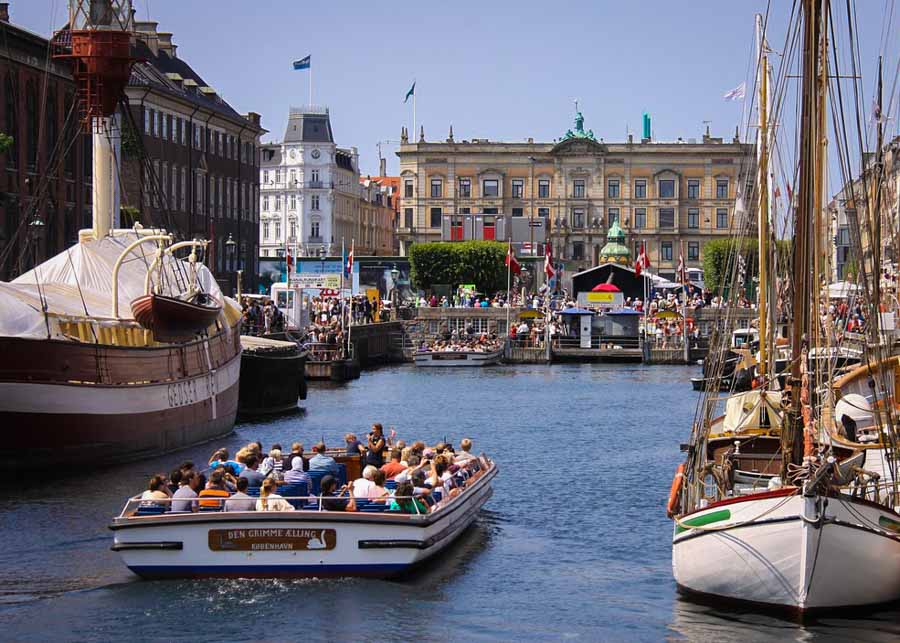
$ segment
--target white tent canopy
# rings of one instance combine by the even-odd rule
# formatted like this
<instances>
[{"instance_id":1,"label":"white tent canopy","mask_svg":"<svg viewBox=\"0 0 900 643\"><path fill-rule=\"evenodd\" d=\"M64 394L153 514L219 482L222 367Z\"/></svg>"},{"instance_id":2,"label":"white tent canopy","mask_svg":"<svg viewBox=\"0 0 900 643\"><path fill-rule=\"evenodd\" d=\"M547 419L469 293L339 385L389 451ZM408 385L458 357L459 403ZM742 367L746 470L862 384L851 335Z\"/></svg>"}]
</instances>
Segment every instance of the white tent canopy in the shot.
<instances>
[{"instance_id":1,"label":"white tent canopy","mask_svg":"<svg viewBox=\"0 0 900 643\"><path fill-rule=\"evenodd\" d=\"M845 281L840 281L831 284L827 287L828 293L828 297L831 299L838 299L847 298L858 293L859 287L855 284Z\"/></svg>"}]
</instances>

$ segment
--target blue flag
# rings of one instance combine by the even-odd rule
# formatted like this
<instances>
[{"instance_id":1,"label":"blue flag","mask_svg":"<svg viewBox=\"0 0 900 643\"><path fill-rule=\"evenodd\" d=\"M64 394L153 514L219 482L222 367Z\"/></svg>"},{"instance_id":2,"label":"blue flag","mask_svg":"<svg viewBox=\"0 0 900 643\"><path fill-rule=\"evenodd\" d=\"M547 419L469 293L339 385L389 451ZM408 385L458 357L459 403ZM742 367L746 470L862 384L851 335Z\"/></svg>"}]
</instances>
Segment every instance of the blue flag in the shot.
<instances>
[{"instance_id":1,"label":"blue flag","mask_svg":"<svg viewBox=\"0 0 900 643\"><path fill-rule=\"evenodd\" d=\"M416 82L414 81L411 87L407 93L404 100L405 104L411 96L414 96L415 92L415 88Z\"/></svg>"},{"instance_id":2,"label":"blue flag","mask_svg":"<svg viewBox=\"0 0 900 643\"><path fill-rule=\"evenodd\" d=\"M307 55L307 56L299 60L295 60L293 63L293 70L300 70L309 69L311 65L311 55Z\"/></svg>"}]
</instances>

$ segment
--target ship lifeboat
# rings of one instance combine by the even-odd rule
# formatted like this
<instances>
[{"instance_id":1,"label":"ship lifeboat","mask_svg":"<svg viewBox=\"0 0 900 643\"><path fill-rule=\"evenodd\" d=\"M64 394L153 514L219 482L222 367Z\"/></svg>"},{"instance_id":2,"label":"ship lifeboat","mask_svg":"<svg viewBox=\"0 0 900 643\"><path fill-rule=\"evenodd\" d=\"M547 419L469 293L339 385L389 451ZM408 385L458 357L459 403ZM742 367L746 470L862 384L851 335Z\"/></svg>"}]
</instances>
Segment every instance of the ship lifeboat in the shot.
<instances>
[{"instance_id":1,"label":"ship lifeboat","mask_svg":"<svg viewBox=\"0 0 900 643\"><path fill-rule=\"evenodd\" d=\"M215 321L222 309L222 304L215 298L205 293L200 293L189 299L184 299L156 294L145 295L132 301L131 306L134 318L143 327L152 331L157 341L172 342L192 340L196 334L204 331Z\"/></svg>"}]
</instances>

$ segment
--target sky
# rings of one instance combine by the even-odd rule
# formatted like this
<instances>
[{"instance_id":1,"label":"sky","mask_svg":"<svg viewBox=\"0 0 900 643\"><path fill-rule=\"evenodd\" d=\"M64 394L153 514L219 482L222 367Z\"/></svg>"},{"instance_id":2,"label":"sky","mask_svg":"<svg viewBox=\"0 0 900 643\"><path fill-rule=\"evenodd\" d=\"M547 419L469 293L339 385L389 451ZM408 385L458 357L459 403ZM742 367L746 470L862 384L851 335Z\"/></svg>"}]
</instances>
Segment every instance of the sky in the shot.
<instances>
[{"instance_id":1,"label":"sky","mask_svg":"<svg viewBox=\"0 0 900 643\"><path fill-rule=\"evenodd\" d=\"M493 140L551 142L572 127L575 98L585 118L585 127L608 142L625 141L628 130L640 137L642 112L650 112L655 140L701 137L707 120L712 134L730 139L742 118L742 103L723 101L723 94L753 75L750 66L754 48L754 14L767 12L765 0L540 1L473 0L397 2L250 0L134 0L139 20L158 20L160 31L173 32L179 55L240 112L260 112L270 141L281 139L290 107L308 103L308 71L292 71L291 61L311 55L314 103L330 107L334 136L341 147L357 146L363 175L378 173L377 143L382 140L390 174L397 171L396 149L402 125L412 128L412 101L404 106L403 98L415 79L418 124L424 127L426 140L444 140L452 123L455 139L486 138ZM893 0L858 0L857 5L863 71L871 78L886 23L898 32ZM66 0L11 0L11 22L46 35L66 20ZM771 0L770 45L780 50L792 1ZM894 75L896 59L886 61L886 74Z\"/></svg>"}]
</instances>

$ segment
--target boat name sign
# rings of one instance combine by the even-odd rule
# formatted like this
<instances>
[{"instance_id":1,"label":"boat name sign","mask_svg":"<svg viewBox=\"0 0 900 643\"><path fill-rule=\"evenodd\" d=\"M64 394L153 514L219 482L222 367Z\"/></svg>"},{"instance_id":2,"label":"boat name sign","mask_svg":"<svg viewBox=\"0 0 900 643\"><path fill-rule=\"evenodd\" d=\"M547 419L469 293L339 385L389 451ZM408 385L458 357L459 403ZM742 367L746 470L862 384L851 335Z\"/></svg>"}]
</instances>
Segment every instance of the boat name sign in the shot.
<instances>
[{"instance_id":1,"label":"boat name sign","mask_svg":"<svg viewBox=\"0 0 900 643\"><path fill-rule=\"evenodd\" d=\"M213 551L285 551L308 550L332 550L336 545L336 531L332 529L263 528L251 529L211 529L208 533L209 549Z\"/></svg>"}]
</instances>

